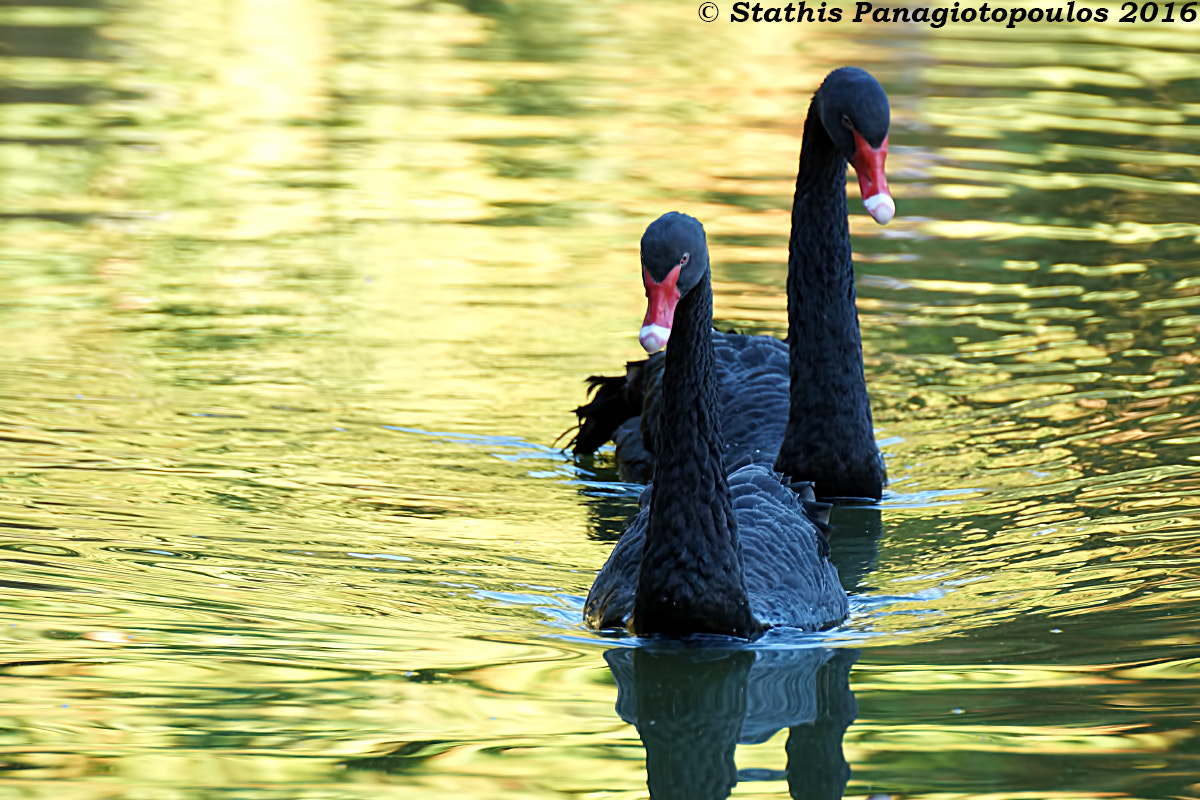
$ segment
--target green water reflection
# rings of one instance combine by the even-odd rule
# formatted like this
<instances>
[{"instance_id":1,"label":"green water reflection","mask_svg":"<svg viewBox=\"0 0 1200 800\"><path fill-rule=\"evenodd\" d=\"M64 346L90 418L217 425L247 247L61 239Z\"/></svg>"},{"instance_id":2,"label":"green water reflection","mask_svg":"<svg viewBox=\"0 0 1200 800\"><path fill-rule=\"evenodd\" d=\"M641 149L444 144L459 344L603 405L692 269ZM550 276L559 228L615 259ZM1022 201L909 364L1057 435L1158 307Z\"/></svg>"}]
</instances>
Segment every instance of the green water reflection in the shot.
<instances>
[{"instance_id":1,"label":"green water reflection","mask_svg":"<svg viewBox=\"0 0 1200 800\"><path fill-rule=\"evenodd\" d=\"M656 796L702 796L645 725L646 710L693 739L688 746L737 797L902 797L1173 798L1198 796L1196 598L1200 596L1197 271L1200 66L1193 25L946 26L702 24L688 3L406 2L51 0L0 4L0 625L0 796L28 798L637 797L647 794L647 752ZM580 602L638 493L615 482L608 453L576 465L553 446L583 396L582 379L639 356L636 243L646 221L673 207L698 215L710 231L720 324L783 335L787 222L801 122L813 86L843 62L871 68L893 98L890 176L900 215L886 228L852 217L865 354L879 434L893 483L881 509L837 509L835 551L855 608L847 627L820 638L769 640L750 652L658 661L581 630ZM800 712L747 731L762 703ZM666 716L651 685L680 690ZM796 661L763 683L763 664Z\"/></svg>"}]
</instances>

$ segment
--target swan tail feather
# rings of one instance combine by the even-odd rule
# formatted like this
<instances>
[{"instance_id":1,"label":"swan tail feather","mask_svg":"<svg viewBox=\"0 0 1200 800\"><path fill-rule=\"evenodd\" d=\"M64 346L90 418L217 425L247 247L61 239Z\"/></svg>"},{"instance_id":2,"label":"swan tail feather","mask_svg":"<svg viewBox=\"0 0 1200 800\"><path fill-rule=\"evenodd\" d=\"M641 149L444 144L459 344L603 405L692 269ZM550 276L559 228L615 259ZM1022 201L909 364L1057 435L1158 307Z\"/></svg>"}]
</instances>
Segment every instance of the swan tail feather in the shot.
<instances>
[{"instance_id":1,"label":"swan tail feather","mask_svg":"<svg viewBox=\"0 0 1200 800\"><path fill-rule=\"evenodd\" d=\"M648 360L627 362L625 376L591 376L586 379L589 402L576 408L574 412L578 420L576 431L568 445L576 456L592 454L604 444L613 439L614 434L622 424L642 413L645 379L644 374Z\"/></svg>"}]
</instances>

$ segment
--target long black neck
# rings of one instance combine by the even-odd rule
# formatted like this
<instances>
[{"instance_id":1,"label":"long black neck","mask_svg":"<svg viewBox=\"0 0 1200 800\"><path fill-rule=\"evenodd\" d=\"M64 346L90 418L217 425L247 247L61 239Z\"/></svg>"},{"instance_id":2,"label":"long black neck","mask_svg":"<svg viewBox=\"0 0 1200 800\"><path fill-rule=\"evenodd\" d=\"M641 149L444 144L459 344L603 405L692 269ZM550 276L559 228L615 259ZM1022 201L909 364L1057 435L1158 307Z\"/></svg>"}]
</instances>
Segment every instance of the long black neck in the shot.
<instances>
[{"instance_id":1,"label":"long black neck","mask_svg":"<svg viewBox=\"0 0 1200 800\"><path fill-rule=\"evenodd\" d=\"M675 312L662 381L662 405L648 527L646 533L630 627L636 634L657 633L676 635L706 632L748 637L757 631L746 592L743 558L722 458L723 446L711 332L712 294L708 275L680 299Z\"/></svg>"},{"instance_id":2,"label":"long black neck","mask_svg":"<svg viewBox=\"0 0 1200 800\"><path fill-rule=\"evenodd\" d=\"M870 405L865 383L849 232L845 179L847 164L824 129L815 97L806 119L792 214L788 279L790 406L784 438L775 468L795 479L814 480L819 497L881 497L885 475L874 437Z\"/></svg>"}]
</instances>

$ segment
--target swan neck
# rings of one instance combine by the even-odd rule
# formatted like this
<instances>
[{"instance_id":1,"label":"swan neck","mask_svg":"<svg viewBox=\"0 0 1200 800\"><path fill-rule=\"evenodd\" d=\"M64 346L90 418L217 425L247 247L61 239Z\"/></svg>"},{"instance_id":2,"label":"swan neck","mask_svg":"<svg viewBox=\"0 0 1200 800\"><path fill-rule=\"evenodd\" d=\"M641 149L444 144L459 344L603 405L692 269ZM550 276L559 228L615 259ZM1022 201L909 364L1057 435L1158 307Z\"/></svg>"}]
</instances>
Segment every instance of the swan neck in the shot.
<instances>
[{"instance_id":1,"label":"swan neck","mask_svg":"<svg viewBox=\"0 0 1200 800\"><path fill-rule=\"evenodd\" d=\"M882 478L865 380L849 230L846 179L847 160L836 150L820 119L817 98L813 99L806 121L792 213L788 273L789 416L776 468L795 479L814 480L818 496L881 496ZM855 465L865 460L872 463L866 468Z\"/></svg>"},{"instance_id":2,"label":"swan neck","mask_svg":"<svg viewBox=\"0 0 1200 800\"><path fill-rule=\"evenodd\" d=\"M669 346L666 351L662 390L663 408L656 453L668 455L665 462L659 457L658 462L664 475L695 470L698 464L710 460L720 461L724 445L718 410L718 394L715 371L715 351L711 335L712 297L710 280L706 277L681 299L677 307Z\"/></svg>"},{"instance_id":3,"label":"swan neck","mask_svg":"<svg viewBox=\"0 0 1200 800\"><path fill-rule=\"evenodd\" d=\"M654 482L651 489L650 514L639 571L631 627L637 634L660 633L671 635L706 632L748 637L755 631L745 584L743 556L724 467L714 349L711 336L712 292L708 275L681 298L677 306L663 374Z\"/></svg>"}]
</instances>

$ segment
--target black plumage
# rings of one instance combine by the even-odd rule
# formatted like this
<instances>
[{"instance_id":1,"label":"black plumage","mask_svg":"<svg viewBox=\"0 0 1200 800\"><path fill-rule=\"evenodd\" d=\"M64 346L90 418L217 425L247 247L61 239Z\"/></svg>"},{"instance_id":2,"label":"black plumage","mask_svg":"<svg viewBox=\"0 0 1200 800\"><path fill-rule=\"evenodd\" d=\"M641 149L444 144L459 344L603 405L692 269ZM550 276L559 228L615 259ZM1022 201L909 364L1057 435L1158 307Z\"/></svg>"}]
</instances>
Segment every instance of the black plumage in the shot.
<instances>
[{"instance_id":1,"label":"black plumage","mask_svg":"<svg viewBox=\"0 0 1200 800\"><path fill-rule=\"evenodd\" d=\"M847 614L847 600L829 556L820 521L805 508L813 499L810 485L787 486L769 466L749 462L727 475L719 402L714 341L711 335L712 293L703 227L692 217L672 212L653 222L642 239L642 264L649 284L677 271L679 299L670 326L670 340L663 361L655 446L656 464L649 499L627 529L595 581L584 606L587 623L596 628L627 626L637 634L718 633L748 638L773 625L817 630L837 623Z\"/></svg>"},{"instance_id":2,"label":"black plumage","mask_svg":"<svg viewBox=\"0 0 1200 800\"><path fill-rule=\"evenodd\" d=\"M792 478L813 481L817 496L880 498L886 481L884 462L874 439L872 415L864 375L848 226L845 181L847 161L854 161L864 192L877 191L876 200L886 197L887 211L871 210L878 220L889 221L894 210L882 174L889 119L887 96L876 80L863 70L846 67L832 72L815 94L806 119L793 206L787 283L789 328L786 342L773 337L711 332L727 457L732 461L771 465ZM628 364L625 376L589 378L594 393L589 402L575 410L581 425L572 445L576 455L589 453L611 438L617 443L617 460L623 479L647 481L652 475L659 418L659 388L663 359L656 356ZM861 156L867 147L876 157L879 183L869 186Z\"/></svg>"}]
</instances>

